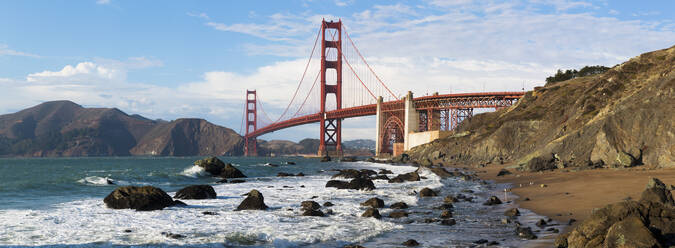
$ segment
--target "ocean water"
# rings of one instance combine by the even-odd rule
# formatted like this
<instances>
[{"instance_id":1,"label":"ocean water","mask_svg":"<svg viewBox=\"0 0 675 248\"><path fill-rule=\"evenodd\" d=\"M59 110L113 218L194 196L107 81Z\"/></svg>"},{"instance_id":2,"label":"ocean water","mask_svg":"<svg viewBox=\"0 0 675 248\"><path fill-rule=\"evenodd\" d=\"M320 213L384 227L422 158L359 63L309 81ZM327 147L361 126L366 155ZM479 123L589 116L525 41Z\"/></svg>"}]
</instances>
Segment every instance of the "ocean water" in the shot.
<instances>
[{"instance_id":1,"label":"ocean water","mask_svg":"<svg viewBox=\"0 0 675 248\"><path fill-rule=\"evenodd\" d=\"M204 247L341 247L348 244L360 244L367 247L401 247L401 243L409 239L415 239L425 247L459 247L476 246L475 241L482 239L499 242L499 247L520 247L527 244L515 235L513 224L501 224L503 211L512 205L486 206L480 204L505 185L465 181L459 178L442 179L430 172L422 170L421 175L427 178L420 181L392 184L382 180L374 180L377 189L372 191L344 190L324 187L336 169L352 168L377 170L386 168L397 174L415 171L417 167L390 165L364 162L344 163L335 162L321 163L317 160L297 157L273 158L220 157L223 161L232 163L248 176L243 184L217 184L218 180L191 164L200 157L108 157L102 158L0 158L0 246L32 246L63 247L118 246L171 247L175 246ZM217 192L219 198L206 200L183 200L188 207L172 207L157 211L146 212L108 209L102 199L117 187L123 185L150 185L161 188L172 196L180 188L194 184L211 184ZM386 217L392 210L388 208L379 209L383 219L359 217L367 209L359 204L372 197L384 199L386 207L401 200L409 205L409 217L396 219ZM475 197L474 201L454 203L454 218L458 223L453 226L444 226L437 223L424 223L425 218L438 218L442 210L437 209L445 195L459 193ZM263 194L270 209L266 211L233 211L251 189L257 189ZM301 217L300 202L312 199L321 204L330 201L334 206L321 208L324 212L329 208L335 213L326 217ZM440 191L439 197L421 199L415 194L425 186ZM275 177L278 172L305 173L304 177ZM523 220L535 220L539 217L526 210L521 210ZM172 238L162 233L181 234L183 238ZM284 161L294 161L297 165L283 165ZM282 165L277 167L265 166L268 162ZM215 212L217 215L203 215L205 211Z\"/></svg>"}]
</instances>

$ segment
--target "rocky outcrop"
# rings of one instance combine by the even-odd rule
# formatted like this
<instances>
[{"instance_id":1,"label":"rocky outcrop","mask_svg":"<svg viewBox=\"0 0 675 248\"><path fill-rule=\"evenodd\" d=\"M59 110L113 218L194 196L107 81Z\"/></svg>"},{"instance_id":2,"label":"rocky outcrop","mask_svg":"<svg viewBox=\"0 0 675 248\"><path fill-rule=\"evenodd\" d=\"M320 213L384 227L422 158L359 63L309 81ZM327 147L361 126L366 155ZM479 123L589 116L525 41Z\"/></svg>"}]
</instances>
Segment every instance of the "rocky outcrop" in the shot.
<instances>
[{"instance_id":1,"label":"rocky outcrop","mask_svg":"<svg viewBox=\"0 0 675 248\"><path fill-rule=\"evenodd\" d=\"M482 204L485 205L495 205L502 204L502 202L499 198L495 196L491 196L487 201Z\"/></svg>"},{"instance_id":2,"label":"rocky outcrop","mask_svg":"<svg viewBox=\"0 0 675 248\"><path fill-rule=\"evenodd\" d=\"M301 209L304 210L317 210L321 208L321 205L318 203L314 201L303 201L301 204Z\"/></svg>"},{"instance_id":3,"label":"rocky outcrop","mask_svg":"<svg viewBox=\"0 0 675 248\"><path fill-rule=\"evenodd\" d=\"M390 207L390 208L395 209L407 209L408 207L408 205L404 202L399 202L392 204Z\"/></svg>"},{"instance_id":4,"label":"rocky outcrop","mask_svg":"<svg viewBox=\"0 0 675 248\"><path fill-rule=\"evenodd\" d=\"M219 176L222 178L246 178L246 176L238 169L231 164L230 165L229 163L225 165L221 172Z\"/></svg>"},{"instance_id":5,"label":"rocky outcrop","mask_svg":"<svg viewBox=\"0 0 675 248\"><path fill-rule=\"evenodd\" d=\"M269 207L264 203L264 198L262 194L257 190L256 191L255 189L244 195L248 195L247 196L240 204L236 209L237 211L242 210L265 210Z\"/></svg>"},{"instance_id":6,"label":"rocky outcrop","mask_svg":"<svg viewBox=\"0 0 675 248\"><path fill-rule=\"evenodd\" d=\"M420 181L420 177L418 173L416 172L411 172L409 173L401 174L389 180L389 183L400 183L408 181Z\"/></svg>"},{"instance_id":7,"label":"rocky outcrop","mask_svg":"<svg viewBox=\"0 0 675 248\"><path fill-rule=\"evenodd\" d=\"M114 209L134 209L138 211L145 211L160 210L167 207L176 205L173 199L161 189L150 186L137 187L139 186L126 186L122 187L119 187L103 199L107 207Z\"/></svg>"},{"instance_id":8,"label":"rocky outcrop","mask_svg":"<svg viewBox=\"0 0 675 248\"><path fill-rule=\"evenodd\" d=\"M393 211L389 213L389 218L400 218L407 217L408 215L408 213L404 211Z\"/></svg>"},{"instance_id":9,"label":"rocky outcrop","mask_svg":"<svg viewBox=\"0 0 675 248\"><path fill-rule=\"evenodd\" d=\"M608 70L602 74L576 78L538 88L527 93L513 106L493 112L476 115L460 124L455 134L412 149L408 153L412 160L421 162L428 160L450 164L485 164L511 162L522 165L524 170L535 171L564 168L626 167L642 165L649 167L675 167L675 124L675 117L671 110L675 102L675 46L665 49L643 54ZM440 158L434 158L440 150L446 155Z\"/></svg>"},{"instance_id":10,"label":"rocky outcrop","mask_svg":"<svg viewBox=\"0 0 675 248\"><path fill-rule=\"evenodd\" d=\"M356 178L348 182L337 180L331 180L327 182L326 187L334 187L339 189L343 189L366 190L371 190L375 189L375 186L372 180L364 178Z\"/></svg>"},{"instance_id":11,"label":"rocky outcrop","mask_svg":"<svg viewBox=\"0 0 675 248\"><path fill-rule=\"evenodd\" d=\"M382 218L378 210L374 208L369 208L360 216L365 217L370 217L378 219Z\"/></svg>"},{"instance_id":12,"label":"rocky outcrop","mask_svg":"<svg viewBox=\"0 0 675 248\"><path fill-rule=\"evenodd\" d=\"M193 185L184 188L176 192L174 198L179 199L216 199L217 195L213 187L209 185Z\"/></svg>"},{"instance_id":13,"label":"rocky outcrop","mask_svg":"<svg viewBox=\"0 0 675 248\"><path fill-rule=\"evenodd\" d=\"M639 201L630 200L608 205L603 208L595 210L590 218L581 223L569 233L559 236L556 242L556 247L668 247L675 246L675 207L671 193L660 180L653 178L648 185Z\"/></svg>"},{"instance_id":14,"label":"rocky outcrop","mask_svg":"<svg viewBox=\"0 0 675 248\"><path fill-rule=\"evenodd\" d=\"M439 195L434 191L426 187L421 190L420 189L419 196L422 197L434 197Z\"/></svg>"},{"instance_id":15,"label":"rocky outcrop","mask_svg":"<svg viewBox=\"0 0 675 248\"><path fill-rule=\"evenodd\" d=\"M194 162L194 165L198 166L202 168L207 172L214 176L219 176L225 166L225 163L216 157L208 157Z\"/></svg>"}]
</instances>

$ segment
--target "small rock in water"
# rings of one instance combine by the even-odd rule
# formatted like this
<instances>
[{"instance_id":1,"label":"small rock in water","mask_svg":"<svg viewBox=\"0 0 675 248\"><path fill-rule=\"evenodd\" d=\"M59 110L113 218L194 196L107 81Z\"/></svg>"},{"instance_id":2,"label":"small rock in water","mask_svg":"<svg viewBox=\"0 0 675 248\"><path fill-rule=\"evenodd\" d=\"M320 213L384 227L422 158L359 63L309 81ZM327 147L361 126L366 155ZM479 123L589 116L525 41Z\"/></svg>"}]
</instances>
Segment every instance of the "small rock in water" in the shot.
<instances>
[{"instance_id":1,"label":"small rock in water","mask_svg":"<svg viewBox=\"0 0 675 248\"><path fill-rule=\"evenodd\" d=\"M501 200L497 197L496 196L492 196L484 203L482 204L485 205L493 205L502 204Z\"/></svg>"},{"instance_id":2,"label":"small rock in water","mask_svg":"<svg viewBox=\"0 0 675 248\"><path fill-rule=\"evenodd\" d=\"M560 231L558 229L554 228L549 228L545 230L548 231L555 233L557 233Z\"/></svg>"},{"instance_id":3,"label":"small rock in water","mask_svg":"<svg viewBox=\"0 0 675 248\"><path fill-rule=\"evenodd\" d=\"M229 182L229 183L234 184L243 183L247 181L240 179L235 179L230 181Z\"/></svg>"},{"instance_id":4,"label":"small rock in water","mask_svg":"<svg viewBox=\"0 0 675 248\"><path fill-rule=\"evenodd\" d=\"M323 212L319 210L308 209L304 211L302 215L305 216L323 217L325 216Z\"/></svg>"},{"instance_id":5,"label":"small rock in water","mask_svg":"<svg viewBox=\"0 0 675 248\"><path fill-rule=\"evenodd\" d=\"M453 219L445 219L441 221L441 225L451 226L456 224L456 221Z\"/></svg>"},{"instance_id":6,"label":"small rock in water","mask_svg":"<svg viewBox=\"0 0 675 248\"><path fill-rule=\"evenodd\" d=\"M502 224L507 224L512 223L510 222L512 221L507 218L502 218L501 221Z\"/></svg>"},{"instance_id":7,"label":"small rock in water","mask_svg":"<svg viewBox=\"0 0 675 248\"><path fill-rule=\"evenodd\" d=\"M422 197L432 197L437 196L437 193L434 191L426 187L422 189L419 194L421 198Z\"/></svg>"},{"instance_id":8,"label":"small rock in water","mask_svg":"<svg viewBox=\"0 0 675 248\"><path fill-rule=\"evenodd\" d=\"M302 210L317 210L322 207L321 206L320 204L314 201L303 201L301 204Z\"/></svg>"},{"instance_id":9,"label":"small rock in water","mask_svg":"<svg viewBox=\"0 0 675 248\"><path fill-rule=\"evenodd\" d=\"M179 234L175 234L168 232L162 232L160 233L166 237L174 239L182 239L186 237L185 235Z\"/></svg>"},{"instance_id":10,"label":"small rock in water","mask_svg":"<svg viewBox=\"0 0 675 248\"><path fill-rule=\"evenodd\" d=\"M400 218L407 217L408 215L408 213L404 211L394 211L389 214L390 219L391 218Z\"/></svg>"},{"instance_id":11,"label":"small rock in water","mask_svg":"<svg viewBox=\"0 0 675 248\"><path fill-rule=\"evenodd\" d=\"M129 233L134 232L130 229L125 229L124 231L125 233Z\"/></svg>"},{"instance_id":12,"label":"small rock in water","mask_svg":"<svg viewBox=\"0 0 675 248\"><path fill-rule=\"evenodd\" d=\"M432 218L427 218L422 222L427 223L431 223L438 222L441 220Z\"/></svg>"},{"instance_id":13,"label":"small rock in water","mask_svg":"<svg viewBox=\"0 0 675 248\"><path fill-rule=\"evenodd\" d=\"M535 225L541 228L545 227L547 224L547 222L543 219L541 219L535 223Z\"/></svg>"},{"instance_id":14,"label":"small rock in water","mask_svg":"<svg viewBox=\"0 0 675 248\"><path fill-rule=\"evenodd\" d=\"M449 195L444 198L444 203L455 203L459 201L458 199L451 195Z\"/></svg>"},{"instance_id":15,"label":"small rock in water","mask_svg":"<svg viewBox=\"0 0 675 248\"><path fill-rule=\"evenodd\" d=\"M325 207L328 207L333 206L335 205L331 202L326 202L322 205Z\"/></svg>"},{"instance_id":16,"label":"small rock in water","mask_svg":"<svg viewBox=\"0 0 675 248\"><path fill-rule=\"evenodd\" d=\"M409 240L408 240L402 243L402 245L410 247L417 246L421 245L416 241L417 240L411 239Z\"/></svg>"},{"instance_id":17,"label":"small rock in water","mask_svg":"<svg viewBox=\"0 0 675 248\"><path fill-rule=\"evenodd\" d=\"M360 245L345 245L347 246L343 246L343 248L366 248Z\"/></svg>"},{"instance_id":18,"label":"small rock in water","mask_svg":"<svg viewBox=\"0 0 675 248\"><path fill-rule=\"evenodd\" d=\"M446 210L450 210L454 208L453 204L445 203L437 207L435 207L435 209Z\"/></svg>"},{"instance_id":19,"label":"small rock in water","mask_svg":"<svg viewBox=\"0 0 675 248\"><path fill-rule=\"evenodd\" d=\"M314 199L318 198L318 196L313 196L309 199Z\"/></svg>"},{"instance_id":20,"label":"small rock in water","mask_svg":"<svg viewBox=\"0 0 675 248\"><path fill-rule=\"evenodd\" d=\"M219 215L215 212L209 211L205 211L203 212L202 213L202 214L207 215Z\"/></svg>"},{"instance_id":21,"label":"small rock in water","mask_svg":"<svg viewBox=\"0 0 675 248\"><path fill-rule=\"evenodd\" d=\"M390 207L393 209L407 209L408 207L408 205L404 202L399 202L392 204Z\"/></svg>"},{"instance_id":22,"label":"small rock in water","mask_svg":"<svg viewBox=\"0 0 675 248\"><path fill-rule=\"evenodd\" d=\"M509 208L511 209L506 210L504 214L505 216L512 217L519 216L520 214L519 210L516 208Z\"/></svg>"},{"instance_id":23,"label":"small rock in water","mask_svg":"<svg viewBox=\"0 0 675 248\"><path fill-rule=\"evenodd\" d=\"M359 205L363 206L367 206L375 208L383 208L384 206L384 201L381 199L374 197L376 198L371 198L364 202Z\"/></svg>"},{"instance_id":24,"label":"small rock in water","mask_svg":"<svg viewBox=\"0 0 675 248\"><path fill-rule=\"evenodd\" d=\"M214 199L218 196L212 186L208 185L191 185L180 190L176 192L174 198L179 199Z\"/></svg>"},{"instance_id":25,"label":"small rock in water","mask_svg":"<svg viewBox=\"0 0 675 248\"><path fill-rule=\"evenodd\" d=\"M516 233L519 237L527 239L537 239L537 237L532 231L530 227L517 227L516 229Z\"/></svg>"},{"instance_id":26,"label":"small rock in water","mask_svg":"<svg viewBox=\"0 0 675 248\"><path fill-rule=\"evenodd\" d=\"M362 217L372 217L378 219L382 218L378 210L374 208L368 208L362 215Z\"/></svg>"},{"instance_id":27,"label":"small rock in water","mask_svg":"<svg viewBox=\"0 0 675 248\"><path fill-rule=\"evenodd\" d=\"M246 194L247 196L236 209L237 210L264 210L268 208L269 207L265 205L263 194L258 191L254 189L250 191L250 192Z\"/></svg>"},{"instance_id":28,"label":"small rock in water","mask_svg":"<svg viewBox=\"0 0 675 248\"><path fill-rule=\"evenodd\" d=\"M447 210L446 210L442 212L440 217L443 219L448 219L453 217L453 215L451 211Z\"/></svg>"},{"instance_id":29,"label":"small rock in water","mask_svg":"<svg viewBox=\"0 0 675 248\"><path fill-rule=\"evenodd\" d=\"M479 244L483 244L488 243L488 240L484 239L480 239L480 240L475 241L472 243Z\"/></svg>"}]
</instances>

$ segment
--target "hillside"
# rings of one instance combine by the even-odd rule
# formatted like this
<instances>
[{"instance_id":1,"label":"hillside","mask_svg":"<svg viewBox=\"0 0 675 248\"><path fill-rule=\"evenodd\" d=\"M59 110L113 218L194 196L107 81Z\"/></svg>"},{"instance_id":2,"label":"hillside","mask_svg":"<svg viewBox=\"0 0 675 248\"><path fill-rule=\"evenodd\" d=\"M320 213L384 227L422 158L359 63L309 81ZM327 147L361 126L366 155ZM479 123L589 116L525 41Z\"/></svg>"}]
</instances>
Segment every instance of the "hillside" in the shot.
<instances>
[{"instance_id":1,"label":"hillside","mask_svg":"<svg viewBox=\"0 0 675 248\"><path fill-rule=\"evenodd\" d=\"M272 140L268 141L258 140L258 152L260 156L279 155L306 155L308 154L313 155L317 153L319 145L319 139L304 139L297 143L285 140ZM367 147L371 142L374 148L374 141L370 140L354 140L343 142L343 150L346 155L357 156L373 156L372 150Z\"/></svg>"},{"instance_id":2,"label":"hillside","mask_svg":"<svg viewBox=\"0 0 675 248\"><path fill-rule=\"evenodd\" d=\"M12 114L0 115L0 156L111 156L148 155L157 150L160 155L210 155L239 154L241 149L241 137L231 130L211 124L203 120L191 119L180 119L172 122L154 121L138 115L129 115L115 108L86 108L69 101L51 101ZM149 140L157 141L157 144L149 144Z\"/></svg>"},{"instance_id":3,"label":"hillside","mask_svg":"<svg viewBox=\"0 0 675 248\"><path fill-rule=\"evenodd\" d=\"M604 73L551 84L529 92L513 106L494 112L477 115L460 125L455 135L412 149L409 153L412 158L420 161L425 159L440 160L452 164L482 164L512 162L522 165L522 169L532 171L570 167L577 168L646 166L651 167L675 167L675 73L675 46L641 55L614 67Z\"/></svg>"}]
</instances>

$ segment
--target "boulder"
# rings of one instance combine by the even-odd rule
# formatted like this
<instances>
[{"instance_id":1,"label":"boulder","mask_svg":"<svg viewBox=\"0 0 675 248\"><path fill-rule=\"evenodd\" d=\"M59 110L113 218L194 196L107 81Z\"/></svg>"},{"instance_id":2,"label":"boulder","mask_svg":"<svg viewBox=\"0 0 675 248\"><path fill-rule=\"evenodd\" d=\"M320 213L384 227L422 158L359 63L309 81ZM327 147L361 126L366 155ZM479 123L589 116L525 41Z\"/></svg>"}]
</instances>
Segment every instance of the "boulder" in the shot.
<instances>
[{"instance_id":1,"label":"boulder","mask_svg":"<svg viewBox=\"0 0 675 248\"><path fill-rule=\"evenodd\" d=\"M213 187L209 185L193 185L184 188L176 192L174 198L179 199L216 199L217 195Z\"/></svg>"},{"instance_id":2,"label":"boulder","mask_svg":"<svg viewBox=\"0 0 675 248\"><path fill-rule=\"evenodd\" d=\"M389 215L390 218L400 218L407 217L408 215L408 213L404 211L392 211Z\"/></svg>"},{"instance_id":3,"label":"boulder","mask_svg":"<svg viewBox=\"0 0 675 248\"><path fill-rule=\"evenodd\" d=\"M492 196L484 203L482 204L485 205L495 205L502 204L501 200L497 197L496 196Z\"/></svg>"},{"instance_id":4,"label":"boulder","mask_svg":"<svg viewBox=\"0 0 675 248\"><path fill-rule=\"evenodd\" d=\"M367 178L373 175L378 174L376 172L371 170L365 169L360 170L352 169L342 169L344 170L339 170L339 172L335 175L331 177L334 178L339 177L346 178Z\"/></svg>"},{"instance_id":5,"label":"boulder","mask_svg":"<svg viewBox=\"0 0 675 248\"><path fill-rule=\"evenodd\" d=\"M326 187L332 187L340 189L348 189L349 187L349 182L338 180L329 180L326 184L325 188Z\"/></svg>"},{"instance_id":6,"label":"boulder","mask_svg":"<svg viewBox=\"0 0 675 248\"><path fill-rule=\"evenodd\" d=\"M384 180L388 181L391 179L386 175L381 174L377 175L370 177L371 180Z\"/></svg>"},{"instance_id":7,"label":"boulder","mask_svg":"<svg viewBox=\"0 0 675 248\"><path fill-rule=\"evenodd\" d=\"M122 187L119 187L104 198L104 202L108 208L117 209L134 209L138 211L145 211L160 210L166 207L173 206L176 204L172 198L162 190L158 188L150 186L145 186L141 187L135 186L126 186Z\"/></svg>"},{"instance_id":8,"label":"boulder","mask_svg":"<svg viewBox=\"0 0 675 248\"><path fill-rule=\"evenodd\" d=\"M390 208L395 209L407 209L408 207L408 205L404 202L399 202L392 204L390 207Z\"/></svg>"},{"instance_id":9,"label":"boulder","mask_svg":"<svg viewBox=\"0 0 675 248\"><path fill-rule=\"evenodd\" d=\"M301 204L301 209L304 210L317 210L322 207L321 206L320 204L314 201L303 201Z\"/></svg>"},{"instance_id":10,"label":"boulder","mask_svg":"<svg viewBox=\"0 0 675 248\"><path fill-rule=\"evenodd\" d=\"M222 170L225 166L225 165L221 160L216 157L209 157L207 158L195 161L194 164L200 167L204 168L205 171L215 176L216 176L220 175Z\"/></svg>"},{"instance_id":11,"label":"boulder","mask_svg":"<svg viewBox=\"0 0 675 248\"><path fill-rule=\"evenodd\" d=\"M557 168L558 168L555 158L549 157L539 156L534 158L533 158L526 163L521 169L525 171L531 172L535 172L549 170L553 170Z\"/></svg>"},{"instance_id":12,"label":"boulder","mask_svg":"<svg viewBox=\"0 0 675 248\"><path fill-rule=\"evenodd\" d=\"M246 178L246 176L239 170L231 164L227 163L225 166L222 170L219 176L222 178Z\"/></svg>"},{"instance_id":13,"label":"boulder","mask_svg":"<svg viewBox=\"0 0 675 248\"><path fill-rule=\"evenodd\" d=\"M375 189L375 186L372 180L363 178L354 178L356 179L352 179L349 183L349 187L350 189L363 190L371 190Z\"/></svg>"},{"instance_id":14,"label":"boulder","mask_svg":"<svg viewBox=\"0 0 675 248\"><path fill-rule=\"evenodd\" d=\"M250 193L244 194L248 196L240 203L240 204L236 209L237 211L242 210L265 210L269 207L265 205L263 194L258 191L254 189L249 192Z\"/></svg>"},{"instance_id":15,"label":"boulder","mask_svg":"<svg viewBox=\"0 0 675 248\"><path fill-rule=\"evenodd\" d=\"M658 247L660 246L658 242L647 227L644 224L641 219L635 216L631 216L624 220L614 223L608 230L604 243L604 247ZM674 225L675 223L670 223Z\"/></svg>"},{"instance_id":16,"label":"boulder","mask_svg":"<svg viewBox=\"0 0 675 248\"><path fill-rule=\"evenodd\" d=\"M420 245L417 241L413 239L410 239L402 243L402 245L409 247L419 246Z\"/></svg>"},{"instance_id":17,"label":"boulder","mask_svg":"<svg viewBox=\"0 0 675 248\"><path fill-rule=\"evenodd\" d=\"M392 174L394 173L390 170L384 169L379 169L381 170L377 173L380 174Z\"/></svg>"},{"instance_id":18,"label":"boulder","mask_svg":"<svg viewBox=\"0 0 675 248\"><path fill-rule=\"evenodd\" d=\"M430 189L425 187L419 192L419 196L422 197L434 197L439 195L434 191Z\"/></svg>"},{"instance_id":19,"label":"boulder","mask_svg":"<svg viewBox=\"0 0 675 248\"><path fill-rule=\"evenodd\" d=\"M302 214L302 216L309 216L320 217L324 217L325 215L322 211L313 209L306 209Z\"/></svg>"},{"instance_id":20,"label":"boulder","mask_svg":"<svg viewBox=\"0 0 675 248\"><path fill-rule=\"evenodd\" d=\"M320 161L323 162L329 162L331 161L331 157L329 156L323 156Z\"/></svg>"},{"instance_id":21,"label":"boulder","mask_svg":"<svg viewBox=\"0 0 675 248\"><path fill-rule=\"evenodd\" d=\"M360 204L360 205L364 206L368 206L374 208L383 208L384 206L384 202L382 199L376 198L371 198L366 201Z\"/></svg>"},{"instance_id":22,"label":"boulder","mask_svg":"<svg viewBox=\"0 0 675 248\"><path fill-rule=\"evenodd\" d=\"M497 176L503 176L507 175L512 174L511 172L506 169L502 169L498 172Z\"/></svg>"},{"instance_id":23,"label":"boulder","mask_svg":"<svg viewBox=\"0 0 675 248\"><path fill-rule=\"evenodd\" d=\"M505 216L512 217L519 216L520 214L519 210L516 208L511 208L507 210L504 213Z\"/></svg>"},{"instance_id":24,"label":"boulder","mask_svg":"<svg viewBox=\"0 0 675 248\"><path fill-rule=\"evenodd\" d=\"M416 172L409 172L411 173L400 174L390 180L389 179L389 183L401 183L407 181L420 181L420 177L418 173Z\"/></svg>"},{"instance_id":25,"label":"boulder","mask_svg":"<svg viewBox=\"0 0 675 248\"><path fill-rule=\"evenodd\" d=\"M335 205L331 202L326 202L322 205L325 207L328 207L333 206Z\"/></svg>"},{"instance_id":26,"label":"boulder","mask_svg":"<svg viewBox=\"0 0 675 248\"><path fill-rule=\"evenodd\" d=\"M374 208L368 208L362 215L362 217L372 217L378 219L382 218L378 210Z\"/></svg>"},{"instance_id":27,"label":"boulder","mask_svg":"<svg viewBox=\"0 0 675 248\"><path fill-rule=\"evenodd\" d=\"M642 193L640 200L642 202L658 202L664 204L668 204L672 205L674 204L672 195L670 191L666 185L657 178L650 178L646 188Z\"/></svg>"},{"instance_id":28,"label":"boulder","mask_svg":"<svg viewBox=\"0 0 675 248\"><path fill-rule=\"evenodd\" d=\"M290 177L295 176L294 174L283 172L279 172L277 175L277 177Z\"/></svg>"},{"instance_id":29,"label":"boulder","mask_svg":"<svg viewBox=\"0 0 675 248\"><path fill-rule=\"evenodd\" d=\"M430 171L438 176L442 178L446 178L454 176L455 174L448 171L444 168L440 167L433 167L428 169L430 170Z\"/></svg>"},{"instance_id":30,"label":"boulder","mask_svg":"<svg viewBox=\"0 0 675 248\"><path fill-rule=\"evenodd\" d=\"M348 157L344 157L340 159L340 162L355 162L357 161L356 157L350 156Z\"/></svg>"},{"instance_id":31,"label":"boulder","mask_svg":"<svg viewBox=\"0 0 675 248\"><path fill-rule=\"evenodd\" d=\"M548 223L543 219L538 220L535 224L537 226L541 228L542 228L548 225Z\"/></svg>"}]
</instances>

